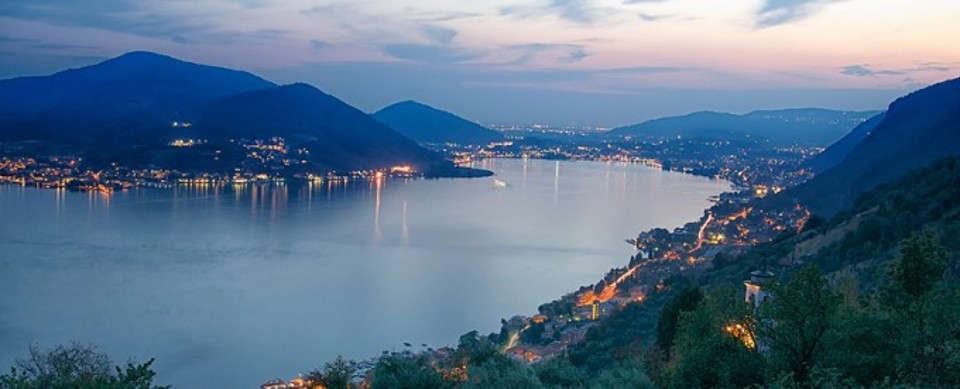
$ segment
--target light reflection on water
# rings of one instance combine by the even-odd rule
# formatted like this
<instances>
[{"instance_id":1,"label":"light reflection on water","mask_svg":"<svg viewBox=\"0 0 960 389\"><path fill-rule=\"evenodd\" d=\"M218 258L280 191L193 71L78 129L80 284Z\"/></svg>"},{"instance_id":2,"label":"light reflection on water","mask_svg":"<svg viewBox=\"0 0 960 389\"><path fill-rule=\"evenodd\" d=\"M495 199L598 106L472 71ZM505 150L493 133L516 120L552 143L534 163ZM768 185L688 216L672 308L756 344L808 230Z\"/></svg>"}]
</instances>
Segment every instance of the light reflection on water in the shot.
<instances>
[{"instance_id":1,"label":"light reflection on water","mask_svg":"<svg viewBox=\"0 0 960 389\"><path fill-rule=\"evenodd\" d=\"M26 351L29 344L49 345L73 340L95 343L118 359L156 357L159 382L199 388L212 379L224 380L227 387L253 387L272 377L290 378L340 354L363 359L386 349L400 349L405 341L439 346L456 343L457 336L470 330L497 331L500 317L534 313L538 305L598 279L609 268L623 265L632 252L622 239L653 226L674 227L699 216L708 204L706 198L728 188L727 183L633 166L529 160L486 160L478 166L494 171L507 186L498 188L492 178L464 180L358 180L269 185L182 186L167 190L141 189L105 195L0 185L0 370Z\"/></svg>"}]
</instances>

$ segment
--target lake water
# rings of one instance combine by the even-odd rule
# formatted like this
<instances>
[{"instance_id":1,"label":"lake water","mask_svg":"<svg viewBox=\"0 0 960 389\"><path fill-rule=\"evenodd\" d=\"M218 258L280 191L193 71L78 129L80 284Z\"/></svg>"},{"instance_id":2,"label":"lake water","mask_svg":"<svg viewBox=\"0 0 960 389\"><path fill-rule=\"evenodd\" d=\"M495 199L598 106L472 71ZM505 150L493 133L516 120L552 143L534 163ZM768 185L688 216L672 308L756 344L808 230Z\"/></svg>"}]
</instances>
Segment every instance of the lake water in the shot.
<instances>
[{"instance_id":1,"label":"lake water","mask_svg":"<svg viewBox=\"0 0 960 389\"><path fill-rule=\"evenodd\" d=\"M402 350L404 342L435 347L455 344L459 335L476 328L483 333L499 331L499 318L535 313L537 306L599 279L608 269L625 265L633 250L622 240L650 227L674 227L701 216L708 197L729 189L729 183L631 165L530 160L487 160L477 166L494 171L507 187L497 187L493 178L469 179L357 181L334 183L214 188L140 189L108 195L0 186L0 369L5 373L14 359L25 355L30 344L46 346L73 341L96 344L118 363L155 357L159 383L197 389L215 381L224 387L253 388L271 378L289 378L316 367L340 354L356 360L374 356L383 350Z\"/></svg>"}]
</instances>

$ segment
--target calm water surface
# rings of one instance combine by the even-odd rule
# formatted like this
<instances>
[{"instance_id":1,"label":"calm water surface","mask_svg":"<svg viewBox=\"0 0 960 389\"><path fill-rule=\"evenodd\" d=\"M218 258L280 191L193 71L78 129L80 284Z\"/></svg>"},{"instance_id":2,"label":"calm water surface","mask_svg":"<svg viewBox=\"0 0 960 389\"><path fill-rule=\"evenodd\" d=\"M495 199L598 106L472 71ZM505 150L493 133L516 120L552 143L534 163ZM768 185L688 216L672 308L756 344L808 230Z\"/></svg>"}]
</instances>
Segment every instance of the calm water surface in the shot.
<instances>
[{"instance_id":1,"label":"calm water surface","mask_svg":"<svg viewBox=\"0 0 960 389\"><path fill-rule=\"evenodd\" d=\"M492 179L354 181L348 184L290 185L273 187L141 189L106 196L0 185L0 367L5 373L14 359L23 356L30 344L45 346L72 341L96 344L119 362L157 358L158 382L192 389L214 380L229 387L254 387L273 377L291 378L341 354L357 360L404 347L402 342L439 346L455 344L459 335L475 328L485 333L499 330L499 318L535 313L538 305L598 279L610 268L624 265L633 250L622 240L644 229L660 226L671 228L701 216L708 197L730 188L726 182L660 171L634 165L528 160L491 160L481 164L508 185L498 189Z\"/></svg>"}]
</instances>

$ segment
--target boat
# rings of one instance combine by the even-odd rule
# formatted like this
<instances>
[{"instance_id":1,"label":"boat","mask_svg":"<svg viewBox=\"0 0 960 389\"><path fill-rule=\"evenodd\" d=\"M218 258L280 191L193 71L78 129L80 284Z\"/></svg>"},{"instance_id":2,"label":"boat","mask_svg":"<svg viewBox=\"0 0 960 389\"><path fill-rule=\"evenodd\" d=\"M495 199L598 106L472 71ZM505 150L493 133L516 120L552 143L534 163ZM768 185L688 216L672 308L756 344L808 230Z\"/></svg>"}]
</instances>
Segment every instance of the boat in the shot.
<instances>
[{"instance_id":1,"label":"boat","mask_svg":"<svg viewBox=\"0 0 960 389\"><path fill-rule=\"evenodd\" d=\"M503 188L507 187L507 183L503 181L498 179L494 179L494 186L497 188Z\"/></svg>"}]
</instances>

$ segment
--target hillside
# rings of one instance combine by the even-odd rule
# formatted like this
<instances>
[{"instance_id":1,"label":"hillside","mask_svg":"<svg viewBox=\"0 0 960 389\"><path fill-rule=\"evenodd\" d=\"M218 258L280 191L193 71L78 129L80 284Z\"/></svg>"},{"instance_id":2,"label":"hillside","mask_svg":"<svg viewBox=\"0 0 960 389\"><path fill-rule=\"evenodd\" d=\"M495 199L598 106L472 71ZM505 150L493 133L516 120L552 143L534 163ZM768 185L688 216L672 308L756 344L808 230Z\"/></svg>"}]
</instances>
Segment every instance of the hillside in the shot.
<instances>
[{"instance_id":1,"label":"hillside","mask_svg":"<svg viewBox=\"0 0 960 389\"><path fill-rule=\"evenodd\" d=\"M504 135L489 129L448 112L437 109L415 101L403 101L384 108L371 115L376 119L415 141L427 143L455 143L465 145L484 145L490 142L502 140Z\"/></svg>"},{"instance_id":2,"label":"hillside","mask_svg":"<svg viewBox=\"0 0 960 389\"><path fill-rule=\"evenodd\" d=\"M189 109L216 98L243 92L275 87L273 83L246 72L196 64L149 52L133 52L93 65L64 71L48 76L24 77L0 81L0 140L36 139L62 141L81 141L125 139L141 139L169 126L170 121L178 120Z\"/></svg>"},{"instance_id":3,"label":"hillside","mask_svg":"<svg viewBox=\"0 0 960 389\"><path fill-rule=\"evenodd\" d=\"M197 137L215 140L262 137L266 135L286 137L308 149L313 160L325 167L337 170L353 170L388 167L394 165L414 165L421 171L430 166L444 162L441 156L420 147L414 142L371 118L366 114L334 97L306 84L293 84L270 89L244 93L215 100L200 109L192 131Z\"/></svg>"},{"instance_id":4,"label":"hillside","mask_svg":"<svg viewBox=\"0 0 960 389\"><path fill-rule=\"evenodd\" d=\"M868 136L884 119L884 114L881 113L860 124L839 140L807 162L806 166L813 170L818 174L830 169L838 164Z\"/></svg>"},{"instance_id":5,"label":"hillside","mask_svg":"<svg viewBox=\"0 0 960 389\"><path fill-rule=\"evenodd\" d=\"M796 144L807 146L827 146L838 140L855 127L878 113L873 111L861 112L837 111L822 109L787 109L756 111L741 115L703 111L692 113L687 115L655 119L638 124L614 129L605 134L609 136L680 137L734 140L757 138L764 139L774 146L784 146Z\"/></svg>"},{"instance_id":6,"label":"hillside","mask_svg":"<svg viewBox=\"0 0 960 389\"><path fill-rule=\"evenodd\" d=\"M861 194L880 184L894 180L908 171L926 166L938 158L960 154L960 79L954 79L931 86L912 93L895 101L873 131L858 144L840 163L806 183L789 191L785 195L797 198L818 214L828 216L850 205Z\"/></svg>"}]
</instances>

